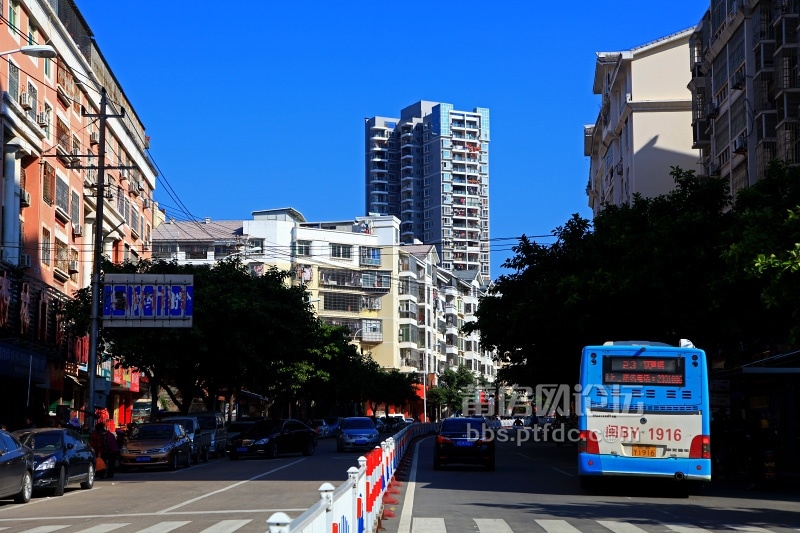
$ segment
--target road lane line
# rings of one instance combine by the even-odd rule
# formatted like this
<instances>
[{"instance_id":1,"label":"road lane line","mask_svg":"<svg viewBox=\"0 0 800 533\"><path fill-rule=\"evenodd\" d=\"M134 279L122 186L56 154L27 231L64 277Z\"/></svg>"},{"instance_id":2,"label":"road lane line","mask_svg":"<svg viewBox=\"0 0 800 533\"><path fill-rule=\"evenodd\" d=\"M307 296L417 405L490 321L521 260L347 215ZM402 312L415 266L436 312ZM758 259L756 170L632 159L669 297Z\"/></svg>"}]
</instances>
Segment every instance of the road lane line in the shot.
<instances>
[{"instance_id":1,"label":"road lane line","mask_svg":"<svg viewBox=\"0 0 800 533\"><path fill-rule=\"evenodd\" d=\"M729 525L728 528L733 530L745 532L750 533L771 533L771 530L762 527L752 526L741 526Z\"/></svg>"},{"instance_id":2,"label":"road lane line","mask_svg":"<svg viewBox=\"0 0 800 533\"><path fill-rule=\"evenodd\" d=\"M504 519L485 519L473 518L478 528L480 533L514 533Z\"/></svg>"},{"instance_id":3,"label":"road lane line","mask_svg":"<svg viewBox=\"0 0 800 533\"><path fill-rule=\"evenodd\" d=\"M541 526L547 533L580 533L580 531L571 525L565 520L539 520L534 521Z\"/></svg>"},{"instance_id":4,"label":"road lane line","mask_svg":"<svg viewBox=\"0 0 800 533\"><path fill-rule=\"evenodd\" d=\"M190 521L166 521L154 525L144 529L138 531L137 533L166 533L190 523Z\"/></svg>"},{"instance_id":5,"label":"road lane line","mask_svg":"<svg viewBox=\"0 0 800 533\"><path fill-rule=\"evenodd\" d=\"M244 484L248 482L256 480L304 461L306 459L300 459L295 461L250 478L236 483L229 486L197 497L154 513L155 514L165 514L179 508L201 500L206 498L229 490Z\"/></svg>"},{"instance_id":6,"label":"road lane line","mask_svg":"<svg viewBox=\"0 0 800 533\"><path fill-rule=\"evenodd\" d=\"M685 525L666 525L669 529L677 533L709 533L709 530L697 527Z\"/></svg>"},{"instance_id":7,"label":"road lane line","mask_svg":"<svg viewBox=\"0 0 800 533\"><path fill-rule=\"evenodd\" d=\"M246 520L223 520L214 525L205 529L200 533L232 533L252 521L250 518Z\"/></svg>"},{"instance_id":8,"label":"road lane line","mask_svg":"<svg viewBox=\"0 0 800 533\"><path fill-rule=\"evenodd\" d=\"M629 523L625 523L613 521L604 521L598 520L597 523L610 530L616 533L642 533L645 531L637 526Z\"/></svg>"},{"instance_id":9,"label":"road lane line","mask_svg":"<svg viewBox=\"0 0 800 533\"><path fill-rule=\"evenodd\" d=\"M68 525L55 525L51 526L42 526L21 532L22 533L47 533L55 531L69 527Z\"/></svg>"},{"instance_id":10,"label":"road lane line","mask_svg":"<svg viewBox=\"0 0 800 533\"><path fill-rule=\"evenodd\" d=\"M411 529L416 476L419 453L419 447L421 443L429 437L425 437L416 443L414 447L414 455L412 462L408 481L406 485L406 492L403 502L401 516L398 525L398 533L411 533ZM417 529L412 530L416 533Z\"/></svg>"},{"instance_id":11,"label":"road lane line","mask_svg":"<svg viewBox=\"0 0 800 533\"><path fill-rule=\"evenodd\" d=\"M122 527L130 525L130 523L104 523L106 524L101 524L82 530L76 533L106 533Z\"/></svg>"},{"instance_id":12,"label":"road lane line","mask_svg":"<svg viewBox=\"0 0 800 533\"><path fill-rule=\"evenodd\" d=\"M444 518L413 518L413 529L414 533L447 533Z\"/></svg>"}]
</instances>

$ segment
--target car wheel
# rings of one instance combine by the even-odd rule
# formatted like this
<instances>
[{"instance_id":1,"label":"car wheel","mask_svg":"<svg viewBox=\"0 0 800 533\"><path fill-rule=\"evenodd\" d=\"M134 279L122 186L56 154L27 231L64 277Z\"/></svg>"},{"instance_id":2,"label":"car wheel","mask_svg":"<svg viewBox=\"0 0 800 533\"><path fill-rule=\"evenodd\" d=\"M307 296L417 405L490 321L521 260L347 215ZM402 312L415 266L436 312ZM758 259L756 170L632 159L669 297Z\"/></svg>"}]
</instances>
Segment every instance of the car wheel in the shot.
<instances>
[{"instance_id":1,"label":"car wheel","mask_svg":"<svg viewBox=\"0 0 800 533\"><path fill-rule=\"evenodd\" d=\"M205 464L206 463L209 461L209 448L205 448L202 454L202 460Z\"/></svg>"},{"instance_id":2,"label":"car wheel","mask_svg":"<svg viewBox=\"0 0 800 533\"><path fill-rule=\"evenodd\" d=\"M439 458L435 456L433 460L433 466L434 470L441 470L441 462Z\"/></svg>"},{"instance_id":3,"label":"car wheel","mask_svg":"<svg viewBox=\"0 0 800 533\"><path fill-rule=\"evenodd\" d=\"M302 452L303 455L307 456L311 456L314 452L315 447L313 441L309 440L306 444Z\"/></svg>"},{"instance_id":4,"label":"car wheel","mask_svg":"<svg viewBox=\"0 0 800 533\"><path fill-rule=\"evenodd\" d=\"M345 451L343 446L339 444L337 444L337 452L339 453L343 453Z\"/></svg>"},{"instance_id":5,"label":"car wheel","mask_svg":"<svg viewBox=\"0 0 800 533\"><path fill-rule=\"evenodd\" d=\"M239 457L238 454L232 451L229 455L229 460L238 460Z\"/></svg>"},{"instance_id":6,"label":"car wheel","mask_svg":"<svg viewBox=\"0 0 800 533\"><path fill-rule=\"evenodd\" d=\"M200 452L196 453L198 454L191 455L191 463L195 464L199 463L200 459Z\"/></svg>"},{"instance_id":7,"label":"car wheel","mask_svg":"<svg viewBox=\"0 0 800 533\"><path fill-rule=\"evenodd\" d=\"M33 485L32 478L30 471L26 471L22 480L22 487L19 493L15 497L15 502L23 504L29 502L31 498Z\"/></svg>"},{"instance_id":8,"label":"car wheel","mask_svg":"<svg viewBox=\"0 0 800 533\"><path fill-rule=\"evenodd\" d=\"M580 485L582 489L589 491L594 491L597 487L597 479L593 476L580 476Z\"/></svg>"},{"instance_id":9,"label":"car wheel","mask_svg":"<svg viewBox=\"0 0 800 533\"><path fill-rule=\"evenodd\" d=\"M276 458L278 457L278 453L277 444L273 441L271 442L270 442L266 450L266 454L267 458L272 459Z\"/></svg>"},{"instance_id":10,"label":"car wheel","mask_svg":"<svg viewBox=\"0 0 800 533\"><path fill-rule=\"evenodd\" d=\"M486 465L487 470L490 471L494 471L496 467L495 459L493 456Z\"/></svg>"},{"instance_id":11,"label":"car wheel","mask_svg":"<svg viewBox=\"0 0 800 533\"><path fill-rule=\"evenodd\" d=\"M177 451L173 449L173 453L170 459L169 468L169 470L173 471L177 470L178 466L178 458Z\"/></svg>"},{"instance_id":12,"label":"car wheel","mask_svg":"<svg viewBox=\"0 0 800 533\"><path fill-rule=\"evenodd\" d=\"M89 466L86 480L80 484L81 489L87 490L92 488L94 484L95 474L95 466L90 463ZM121 468L120 469L121 471L125 471Z\"/></svg>"},{"instance_id":13,"label":"car wheel","mask_svg":"<svg viewBox=\"0 0 800 533\"><path fill-rule=\"evenodd\" d=\"M62 466L59 470L58 478L55 485L54 490L54 496L63 496L65 490L66 482L66 471Z\"/></svg>"}]
</instances>

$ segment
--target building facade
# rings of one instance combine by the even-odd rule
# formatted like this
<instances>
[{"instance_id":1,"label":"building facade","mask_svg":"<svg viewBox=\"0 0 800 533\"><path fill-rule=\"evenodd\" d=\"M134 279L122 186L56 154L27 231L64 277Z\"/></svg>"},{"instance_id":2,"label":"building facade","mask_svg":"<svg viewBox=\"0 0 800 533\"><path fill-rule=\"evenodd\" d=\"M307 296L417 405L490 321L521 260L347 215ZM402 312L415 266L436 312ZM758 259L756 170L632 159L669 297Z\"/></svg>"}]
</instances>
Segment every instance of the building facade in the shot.
<instances>
[{"instance_id":1,"label":"building facade","mask_svg":"<svg viewBox=\"0 0 800 533\"><path fill-rule=\"evenodd\" d=\"M108 408L124 418L133 391L138 385L138 375L113 371L110 361L88 370L88 339L65 336L56 305L90 283L94 252L94 227L102 223L104 238L101 251L115 262L149 256L148 244L152 223L152 197L157 175L145 151L149 144L144 128L92 37L92 32L73 2L49 0L17 0L2 3L4 23L0 25L0 67L5 73L0 77L3 156L2 215L0 234L0 389L5 397L0 404L0 417L11 427L26 413L42 423L48 415L68 416L70 411L84 406L89 375L98 376L97 389L107 394ZM101 153L106 167L103 220L97 221L97 188ZM118 114L124 109L124 117L109 119L104 132L98 128L102 88L110 101L109 114ZM45 44L51 46L49 57L28 55L30 47Z\"/></svg>"},{"instance_id":2,"label":"building facade","mask_svg":"<svg viewBox=\"0 0 800 533\"><path fill-rule=\"evenodd\" d=\"M395 216L375 215L340 221L309 222L293 208L253 211L253 221L164 222L153 233L153 257L188 264L209 264L237 253L255 276L272 267L292 272L292 283L304 285L320 319L328 324L346 327L362 353L368 353L381 367L427 375L429 385L435 383L435 376L448 368L466 365L477 375L493 381L497 372L491 354L482 351L477 333L467 335L459 331L464 322L474 320L479 297L486 282L477 271L450 272L442 269L435 245L405 245L400 242L400 222Z\"/></svg>"},{"instance_id":3,"label":"building facade","mask_svg":"<svg viewBox=\"0 0 800 533\"><path fill-rule=\"evenodd\" d=\"M699 148L692 144L692 97L687 86L691 79L686 67L689 54L689 42L694 30L686 30L626 51L597 53L593 92L601 96L601 107L595 123L584 127L584 154L590 158L589 180L586 190L589 204L595 216L607 205L630 205L635 192L649 198L668 192L676 186L670 174L672 166L701 173Z\"/></svg>"},{"instance_id":4,"label":"building facade","mask_svg":"<svg viewBox=\"0 0 800 533\"><path fill-rule=\"evenodd\" d=\"M475 108L471 112L454 110L452 104L420 101L401 110L400 118L374 117L365 120L365 214L393 215L400 218L400 241L409 245L417 241L435 244L444 269L455 271L476 270L488 280L490 275L489 206L489 153L490 131L489 108Z\"/></svg>"}]
</instances>

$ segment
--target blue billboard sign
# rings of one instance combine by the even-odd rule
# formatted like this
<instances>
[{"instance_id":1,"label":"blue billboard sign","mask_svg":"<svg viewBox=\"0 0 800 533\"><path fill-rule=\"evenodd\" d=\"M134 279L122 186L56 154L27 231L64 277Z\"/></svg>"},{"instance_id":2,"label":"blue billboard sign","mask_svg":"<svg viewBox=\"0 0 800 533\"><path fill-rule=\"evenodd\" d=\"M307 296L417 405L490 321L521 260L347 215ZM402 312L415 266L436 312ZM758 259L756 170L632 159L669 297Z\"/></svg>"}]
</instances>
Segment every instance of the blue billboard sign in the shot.
<instances>
[{"instance_id":1,"label":"blue billboard sign","mask_svg":"<svg viewBox=\"0 0 800 533\"><path fill-rule=\"evenodd\" d=\"M192 327L194 297L193 275L147 274L105 274L102 297L102 313L103 327Z\"/></svg>"}]
</instances>

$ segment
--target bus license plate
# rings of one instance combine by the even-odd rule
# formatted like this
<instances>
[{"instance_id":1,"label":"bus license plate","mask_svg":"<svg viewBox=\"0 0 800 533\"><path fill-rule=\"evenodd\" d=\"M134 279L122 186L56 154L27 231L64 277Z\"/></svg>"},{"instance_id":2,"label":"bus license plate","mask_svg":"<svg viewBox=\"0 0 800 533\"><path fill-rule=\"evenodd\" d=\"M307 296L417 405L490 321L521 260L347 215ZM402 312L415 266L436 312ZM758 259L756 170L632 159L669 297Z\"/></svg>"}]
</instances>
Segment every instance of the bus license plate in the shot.
<instances>
[{"instance_id":1,"label":"bus license plate","mask_svg":"<svg viewBox=\"0 0 800 533\"><path fill-rule=\"evenodd\" d=\"M632 457L656 457L656 446L632 446Z\"/></svg>"}]
</instances>

